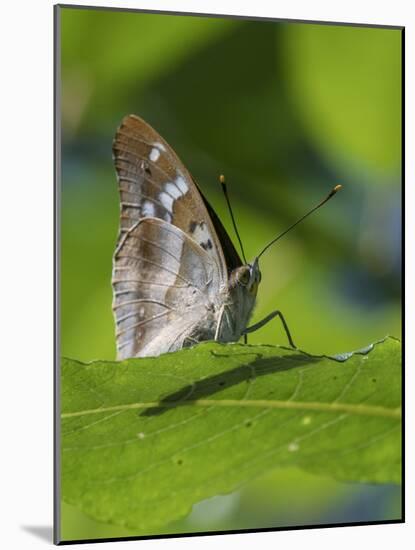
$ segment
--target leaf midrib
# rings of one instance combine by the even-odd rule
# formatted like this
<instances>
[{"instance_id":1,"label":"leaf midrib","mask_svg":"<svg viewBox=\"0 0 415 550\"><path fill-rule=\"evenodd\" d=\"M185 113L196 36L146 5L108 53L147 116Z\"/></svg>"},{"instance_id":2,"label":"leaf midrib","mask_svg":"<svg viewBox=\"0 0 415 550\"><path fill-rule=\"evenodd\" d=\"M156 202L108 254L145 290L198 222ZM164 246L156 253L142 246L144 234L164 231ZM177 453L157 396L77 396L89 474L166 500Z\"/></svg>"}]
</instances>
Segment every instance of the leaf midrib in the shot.
<instances>
[{"instance_id":1,"label":"leaf midrib","mask_svg":"<svg viewBox=\"0 0 415 550\"><path fill-rule=\"evenodd\" d=\"M62 419L109 412L126 410L156 408L163 408L167 409L182 406L213 407L211 406L224 407L263 408L299 410L321 412L339 412L363 416L368 416L401 419L401 408L389 408L362 404L310 402L299 402L275 400L245 400L223 399L218 400L204 399L193 400L164 402L139 402L128 404L111 406L66 413L61 414Z\"/></svg>"}]
</instances>

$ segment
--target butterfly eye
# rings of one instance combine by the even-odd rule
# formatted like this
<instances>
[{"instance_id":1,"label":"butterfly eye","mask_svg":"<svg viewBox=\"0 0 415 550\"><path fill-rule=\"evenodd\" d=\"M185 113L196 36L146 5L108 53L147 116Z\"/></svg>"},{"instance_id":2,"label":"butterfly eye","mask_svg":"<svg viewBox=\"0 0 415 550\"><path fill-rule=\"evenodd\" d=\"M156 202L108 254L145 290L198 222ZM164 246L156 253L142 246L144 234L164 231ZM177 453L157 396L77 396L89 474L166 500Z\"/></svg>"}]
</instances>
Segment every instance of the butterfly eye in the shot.
<instances>
[{"instance_id":1,"label":"butterfly eye","mask_svg":"<svg viewBox=\"0 0 415 550\"><path fill-rule=\"evenodd\" d=\"M238 276L238 282L243 285L245 286L248 285L250 278L250 274L249 269L248 269L241 271Z\"/></svg>"}]
</instances>

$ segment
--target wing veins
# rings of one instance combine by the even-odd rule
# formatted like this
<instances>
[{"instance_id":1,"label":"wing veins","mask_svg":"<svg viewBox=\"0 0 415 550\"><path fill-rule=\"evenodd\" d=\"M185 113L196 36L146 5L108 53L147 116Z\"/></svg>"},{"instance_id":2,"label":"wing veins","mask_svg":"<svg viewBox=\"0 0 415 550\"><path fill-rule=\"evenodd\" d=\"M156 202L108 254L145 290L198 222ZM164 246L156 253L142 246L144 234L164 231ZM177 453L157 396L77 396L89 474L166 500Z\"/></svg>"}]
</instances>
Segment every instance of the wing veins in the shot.
<instances>
[{"instance_id":1,"label":"wing veins","mask_svg":"<svg viewBox=\"0 0 415 550\"><path fill-rule=\"evenodd\" d=\"M214 256L213 257L204 249L200 245L195 239L182 230L173 225L169 226L163 223L162 229L167 232L174 235L175 237L180 239L180 235L176 232L179 230L183 232L186 236L193 244L193 245L197 247L197 253L201 256L203 256L205 261L212 265L213 261L220 270L220 268ZM155 218L158 219L160 218Z\"/></svg>"},{"instance_id":2,"label":"wing veins","mask_svg":"<svg viewBox=\"0 0 415 550\"><path fill-rule=\"evenodd\" d=\"M200 292L202 293L201 289L193 285L192 282L187 279L178 273L149 259L139 256L130 255L124 254L126 255L119 256L119 258L128 258L133 259L147 263L159 268L162 271L166 271L174 275L185 282L190 286L196 289Z\"/></svg>"},{"instance_id":3,"label":"wing veins","mask_svg":"<svg viewBox=\"0 0 415 550\"><path fill-rule=\"evenodd\" d=\"M164 170L159 166L145 157L137 153L136 152L132 153L128 151L129 154L134 154L137 158L150 164L160 172L168 182L174 183L174 178L172 179L170 175ZM146 180L153 184L158 188L170 195L171 199L177 200L177 198L172 195L166 190L160 186L153 180L149 177L142 168L142 172ZM127 157L120 155L119 154L116 158L117 161L120 160L127 163L137 169L137 164L131 160ZM180 172L178 175L182 175Z\"/></svg>"},{"instance_id":4,"label":"wing veins","mask_svg":"<svg viewBox=\"0 0 415 550\"><path fill-rule=\"evenodd\" d=\"M153 202L165 210L168 211L168 209L159 201L153 197L144 194L140 191L130 191L123 189L120 187L119 189L120 193L122 193L139 194L140 200L147 200L151 202ZM141 208L142 204L133 203L129 203L124 201L120 201L120 204L124 206L131 207Z\"/></svg>"},{"instance_id":5,"label":"wing veins","mask_svg":"<svg viewBox=\"0 0 415 550\"><path fill-rule=\"evenodd\" d=\"M150 240L140 236L136 236L136 238L159 249L161 250L167 254L171 257L180 265L180 260L169 251L161 246Z\"/></svg>"},{"instance_id":6,"label":"wing veins","mask_svg":"<svg viewBox=\"0 0 415 550\"><path fill-rule=\"evenodd\" d=\"M139 312L135 311L133 311L119 318L117 318L117 325L122 322L130 318L135 317L139 315ZM174 308L171 307L164 303L161 302L151 301L166 308L171 311L174 311ZM121 304L124 305L126 304Z\"/></svg>"},{"instance_id":7,"label":"wing veins","mask_svg":"<svg viewBox=\"0 0 415 550\"><path fill-rule=\"evenodd\" d=\"M152 303L154 304L163 306L170 309L174 309L171 306L163 302L161 302L157 300L151 299L146 299L145 298L141 299L131 300L114 305L112 308L114 310L118 309L120 307L126 307L124 306L140 303ZM122 319L117 320L121 322ZM129 292L131 291L126 291Z\"/></svg>"},{"instance_id":8,"label":"wing veins","mask_svg":"<svg viewBox=\"0 0 415 550\"><path fill-rule=\"evenodd\" d=\"M172 155L171 151L169 151L170 147L169 146L167 147L165 143L158 143L161 144L165 149L166 150L161 149L157 144L157 142L153 142L153 143L147 141L141 137L140 137L136 135L126 133L122 128L119 128L117 132L118 135L121 135L133 140L146 145L152 148L156 148L163 152L164 153L169 153L171 157Z\"/></svg>"},{"instance_id":9,"label":"wing veins","mask_svg":"<svg viewBox=\"0 0 415 550\"><path fill-rule=\"evenodd\" d=\"M130 279L126 280L118 279L113 279L112 282L114 284L127 283L131 283L146 284L165 287L169 287L180 288L184 289L189 287L189 285L180 285L163 283L146 280ZM126 293L137 292L136 290L126 289L121 289L123 290L113 292L117 296Z\"/></svg>"},{"instance_id":10,"label":"wing veins","mask_svg":"<svg viewBox=\"0 0 415 550\"><path fill-rule=\"evenodd\" d=\"M169 311L165 311L150 317L152 318L145 319L128 327L127 327L116 332L116 336L117 338L126 332L127 332L132 329L142 326L150 322L166 315L171 312Z\"/></svg>"}]
</instances>

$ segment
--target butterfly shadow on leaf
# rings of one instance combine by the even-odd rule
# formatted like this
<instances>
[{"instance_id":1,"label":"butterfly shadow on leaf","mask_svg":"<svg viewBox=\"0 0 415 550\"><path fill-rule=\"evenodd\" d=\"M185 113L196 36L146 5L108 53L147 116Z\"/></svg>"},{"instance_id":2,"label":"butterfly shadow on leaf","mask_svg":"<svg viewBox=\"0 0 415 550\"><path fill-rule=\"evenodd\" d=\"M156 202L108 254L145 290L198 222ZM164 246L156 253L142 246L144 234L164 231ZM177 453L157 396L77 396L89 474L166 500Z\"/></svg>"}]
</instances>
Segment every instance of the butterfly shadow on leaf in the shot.
<instances>
[{"instance_id":1,"label":"butterfly shadow on leaf","mask_svg":"<svg viewBox=\"0 0 415 550\"><path fill-rule=\"evenodd\" d=\"M228 388L244 382L251 383L261 376L266 376L275 373L303 367L309 364L320 361L319 357L308 356L300 353L295 355L278 357L264 357L258 352L255 359L228 371L220 373L188 385L184 386L180 389L164 397L160 402L160 406L148 408L141 412L139 416L155 416L160 415L173 408L190 405L193 402L199 399L204 399ZM213 353L215 357L222 358L229 357L225 354Z\"/></svg>"}]
</instances>

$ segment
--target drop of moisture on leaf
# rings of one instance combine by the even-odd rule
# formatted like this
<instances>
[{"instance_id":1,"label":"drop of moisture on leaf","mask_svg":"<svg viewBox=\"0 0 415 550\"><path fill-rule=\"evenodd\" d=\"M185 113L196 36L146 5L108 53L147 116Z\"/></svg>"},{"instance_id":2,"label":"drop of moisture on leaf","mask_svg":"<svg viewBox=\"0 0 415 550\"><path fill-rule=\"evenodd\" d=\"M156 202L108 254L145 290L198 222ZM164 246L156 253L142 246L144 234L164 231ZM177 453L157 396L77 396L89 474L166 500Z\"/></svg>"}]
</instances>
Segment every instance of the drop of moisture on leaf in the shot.
<instances>
[{"instance_id":1,"label":"drop of moisture on leaf","mask_svg":"<svg viewBox=\"0 0 415 550\"><path fill-rule=\"evenodd\" d=\"M353 354L353 352L347 352L345 353L338 354L334 356L333 357L333 358L339 361L341 361L343 362L350 358Z\"/></svg>"},{"instance_id":2,"label":"drop of moisture on leaf","mask_svg":"<svg viewBox=\"0 0 415 550\"><path fill-rule=\"evenodd\" d=\"M373 348L374 346L375 345L371 344L368 346L352 352L341 353L336 355L332 356L333 359L344 362L345 361L351 357L356 354L364 355L368 354ZM368 357L364 357L365 360Z\"/></svg>"},{"instance_id":3,"label":"drop of moisture on leaf","mask_svg":"<svg viewBox=\"0 0 415 550\"><path fill-rule=\"evenodd\" d=\"M288 445L288 449L290 452L294 452L298 451L299 447L298 443L294 442L293 442Z\"/></svg>"}]
</instances>

